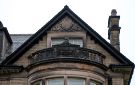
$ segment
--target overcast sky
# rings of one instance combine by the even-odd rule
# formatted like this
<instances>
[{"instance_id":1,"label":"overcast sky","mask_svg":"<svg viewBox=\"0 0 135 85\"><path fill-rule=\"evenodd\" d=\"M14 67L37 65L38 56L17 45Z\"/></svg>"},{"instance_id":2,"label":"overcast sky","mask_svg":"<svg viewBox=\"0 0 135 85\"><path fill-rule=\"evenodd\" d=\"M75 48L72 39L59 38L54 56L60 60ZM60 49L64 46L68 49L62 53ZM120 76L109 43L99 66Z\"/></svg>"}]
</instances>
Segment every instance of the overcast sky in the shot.
<instances>
[{"instance_id":1,"label":"overcast sky","mask_svg":"<svg viewBox=\"0 0 135 85\"><path fill-rule=\"evenodd\" d=\"M38 30L44 25L66 5L67 5L83 20L96 31L104 38L108 41L107 36L108 38L108 27L107 29L108 21L108 17L110 16L112 8L117 10L117 14L120 15L120 25L121 29L120 36L120 40L121 52L128 58L135 63L135 54L134 56L135 50L135 4L135 0L0 0L0 21L2 21L3 25L7 28L10 34L25 34L30 33L28 34L34 33ZM131 82L131 85L134 85L135 83L135 75L134 75Z\"/></svg>"}]
</instances>

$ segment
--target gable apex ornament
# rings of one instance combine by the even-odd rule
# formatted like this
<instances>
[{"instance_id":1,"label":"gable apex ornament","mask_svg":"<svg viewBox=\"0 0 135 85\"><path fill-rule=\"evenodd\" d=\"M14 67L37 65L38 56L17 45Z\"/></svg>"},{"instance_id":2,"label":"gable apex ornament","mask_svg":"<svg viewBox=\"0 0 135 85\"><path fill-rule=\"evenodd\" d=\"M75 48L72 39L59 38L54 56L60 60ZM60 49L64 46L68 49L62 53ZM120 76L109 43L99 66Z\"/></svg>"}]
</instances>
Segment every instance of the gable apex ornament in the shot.
<instances>
[{"instance_id":1,"label":"gable apex ornament","mask_svg":"<svg viewBox=\"0 0 135 85\"><path fill-rule=\"evenodd\" d=\"M69 8L68 5L65 5L64 8Z\"/></svg>"}]
</instances>

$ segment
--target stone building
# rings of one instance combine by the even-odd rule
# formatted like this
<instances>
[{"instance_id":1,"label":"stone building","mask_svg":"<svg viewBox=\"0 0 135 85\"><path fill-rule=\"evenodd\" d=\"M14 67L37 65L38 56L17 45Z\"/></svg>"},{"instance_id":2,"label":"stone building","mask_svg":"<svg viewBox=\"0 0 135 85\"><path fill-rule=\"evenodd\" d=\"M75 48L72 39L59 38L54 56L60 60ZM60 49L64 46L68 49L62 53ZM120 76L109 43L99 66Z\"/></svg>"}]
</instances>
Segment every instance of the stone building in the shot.
<instances>
[{"instance_id":1,"label":"stone building","mask_svg":"<svg viewBox=\"0 0 135 85\"><path fill-rule=\"evenodd\" d=\"M120 46L119 37L120 31L119 22L120 16L118 16L116 10L112 10L111 16L109 16L108 23L108 39L110 40L110 44L104 39L86 23L79 17L67 6L66 6L55 16L45 25L34 34L9 34L7 30L0 21L0 85L130 85L131 80L134 68L134 64L128 59L120 52Z\"/></svg>"}]
</instances>

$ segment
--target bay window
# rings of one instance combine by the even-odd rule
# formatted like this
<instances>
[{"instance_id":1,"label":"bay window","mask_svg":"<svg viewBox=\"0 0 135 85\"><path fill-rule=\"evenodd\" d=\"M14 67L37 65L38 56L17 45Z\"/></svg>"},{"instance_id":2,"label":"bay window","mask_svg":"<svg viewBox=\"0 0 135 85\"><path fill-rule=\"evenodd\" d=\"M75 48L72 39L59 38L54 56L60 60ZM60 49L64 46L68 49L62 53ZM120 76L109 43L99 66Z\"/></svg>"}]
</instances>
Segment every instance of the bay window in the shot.
<instances>
[{"instance_id":1,"label":"bay window","mask_svg":"<svg viewBox=\"0 0 135 85\"><path fill-rule=\"evenodd\" d=\"M84 82L86 82L86 79L83 78L71 77L66 78L63 77L59 78L50 78L40 81L38 81L31 84L34 85L88 85ZM102 84L96 81L90 80L89 85L102 85ZM43 82L44 82L44 83L43 84Z\"/></svg>"}]
</instances>

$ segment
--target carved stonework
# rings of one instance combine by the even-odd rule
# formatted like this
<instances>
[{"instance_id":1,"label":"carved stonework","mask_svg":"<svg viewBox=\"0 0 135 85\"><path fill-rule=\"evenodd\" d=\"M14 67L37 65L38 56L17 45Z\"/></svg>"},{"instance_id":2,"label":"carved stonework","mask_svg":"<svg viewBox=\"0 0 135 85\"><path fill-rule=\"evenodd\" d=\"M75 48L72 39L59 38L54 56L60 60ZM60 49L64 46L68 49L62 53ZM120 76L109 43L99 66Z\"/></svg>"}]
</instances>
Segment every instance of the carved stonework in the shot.
<instances>
[{"instance_id":1,"label":"carved stonework","mask_svg":"<svg viewBox=\"0 0 135 85\"><path fill-rule=\"evenodd\" d=\"M67 16L65 17L61 20L55 25L52 27L51 31L56 31L65 32L69 32L80 31L84 31L78 24L73 21L70 17Z\"/></svg>"},{"instance_id":2,"label":"carved stonework","mask_svg":"<svg viewBox=\"0 0 135 85\"><path fill-rule=\"evenodd\" d=\"M106 57L102 54L96 51L89 49L79 47L79 45L72 44L67 41L65 41L61 44L55 45L50 48L44 49L36 52L28 56L30 64L33 64L43 62L48 62L61 61L65 61L65 60L67 61L74 62L78 60L83 62L88 61L88 62L92 62L100 64L103 64L103 58L104 58Z\"/></svg>"}]
</instances>

